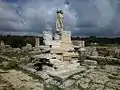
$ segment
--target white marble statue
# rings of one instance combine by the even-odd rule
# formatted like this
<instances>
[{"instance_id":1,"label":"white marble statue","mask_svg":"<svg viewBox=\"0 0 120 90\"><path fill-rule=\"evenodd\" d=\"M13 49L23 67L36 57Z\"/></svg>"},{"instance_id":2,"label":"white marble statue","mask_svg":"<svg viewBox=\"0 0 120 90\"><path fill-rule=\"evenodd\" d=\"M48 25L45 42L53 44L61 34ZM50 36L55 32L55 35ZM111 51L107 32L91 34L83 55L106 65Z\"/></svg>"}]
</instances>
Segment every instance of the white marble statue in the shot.
<instances>
[{"instance_id":1,"label":"white marble statue","mask_svg":"<svg viewBox=\"0 0 120 90\"><path fill-rule=\"evenodd\" d=\"M63 11L62 10L58 10L57 12L56 23L56 30L59 31L63 30L64 24L64 18Z\"/></svg>"}]
</instances>

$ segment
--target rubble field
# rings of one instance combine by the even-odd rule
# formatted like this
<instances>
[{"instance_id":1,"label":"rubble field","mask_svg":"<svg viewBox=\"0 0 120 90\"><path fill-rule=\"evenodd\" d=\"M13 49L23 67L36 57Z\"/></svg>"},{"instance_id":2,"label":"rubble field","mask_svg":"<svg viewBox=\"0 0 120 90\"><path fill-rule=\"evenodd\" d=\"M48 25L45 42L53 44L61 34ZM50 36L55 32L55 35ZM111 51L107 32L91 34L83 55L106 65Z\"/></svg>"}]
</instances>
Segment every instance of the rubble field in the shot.
<instances>
[{"instance_id":1,"label":"rubble field","mask_svg":"<svg viewBox=\"0 0 120 90\"><path fill-rule=\"evenodd\" d=\"M38 79L34 79L30 76L26 74L21 71L13 70L3 71L5 70L0 70L0 90L44 90L43 87L43 83L40 83Z\"/></svg>"},{"instance_id":2,"label":"rubble field","mask_svg":"<svg viewBox=\"0 0 120 90\"><path fill-rule=\"evenodd\" d=\"M83 64L80 64L75 61L71 62L71 63L59 61L60 60L51 60L47 62L43 62L41 63L39 62L39 58L32 59L32 55L31 53L25 54L20 56L20 51L21 53L25 53L25 52L20 50L19 52L10 52L12 53L7 53L5 52L0 55L0 60L1 64L3 64L1 69L0 70L0 90L120 90L120 66L116 64L116 61L119 61L119 59L115 59L115 61L113 57L111 60L111 62L115 62L115 64L109 65L108 63L104 64L99 64L98 61L102 61L101 60L101 57L96 57L91 56L90 59L92 60L86 59L85 59ZM103 62L107 62L109 61L109 57L106 58L108 59L104 58ZM38 67L39 68L38 71L34 65L35 63L39 64ZM43 65L42 69L44 69L41 72L39 65ZM50 62L54 64L52 68L52 64L49 64L51 66L47 66ZM5 68L9 66L9 70ZM53 69L58 67L56 67L56 66L60 67L57 69ZM15 57L10 56L12 55L15 55ZM34 54L35 57L38 54ZM40 81L41 77L43 79ZM16 62L13 61L17 60L16 61ZM16 67L17 65L17 69ZM19 71L18 69L19 67Z\"/></svg>"},{"instance_id":3,"label":"rubble field","mask_svg":"<svg viewBox=\"0 0 120 90\"><path fill-rule=\"evenodd\" d=\"M73 75L65 80L63 81L58 81L58 79L56 79L56 76L46 79L44 82L41 82L37 79L36 79L21 71L15 70L11 70L3 71L5 70L0 70L0 90L33 90L120 90L120 67L118 66L117 66L108 65L104 66L104 69L99 67L92 67L94 66L88 67L88 69L83 72L81 72L77 74Z\"/></svg>"}]
</instances>

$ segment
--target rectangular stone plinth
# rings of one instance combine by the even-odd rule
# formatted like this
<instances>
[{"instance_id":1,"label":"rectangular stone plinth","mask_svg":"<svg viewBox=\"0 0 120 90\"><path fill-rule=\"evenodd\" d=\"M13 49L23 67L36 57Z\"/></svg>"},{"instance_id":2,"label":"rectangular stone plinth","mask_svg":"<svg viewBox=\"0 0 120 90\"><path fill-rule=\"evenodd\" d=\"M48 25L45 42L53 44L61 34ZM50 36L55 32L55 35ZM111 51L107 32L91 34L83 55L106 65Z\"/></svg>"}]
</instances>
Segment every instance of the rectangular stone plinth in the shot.
<instances>
[{"instance_id":1,"label":"rectangular stone plinth","mask_svg":"<svg viewBox=\"0 0 120 90\"><path fill-rule=\"evenodd\" d=\"M64 81L70 77L79 73L81 73L85 71L86 69L87 68L83 66L79 66L81 67L70 69L65 69L60 71L56 71L52 72L48 71L47 72L50 76L56 78L56 79Z\"/></svg>"}]
</instances>

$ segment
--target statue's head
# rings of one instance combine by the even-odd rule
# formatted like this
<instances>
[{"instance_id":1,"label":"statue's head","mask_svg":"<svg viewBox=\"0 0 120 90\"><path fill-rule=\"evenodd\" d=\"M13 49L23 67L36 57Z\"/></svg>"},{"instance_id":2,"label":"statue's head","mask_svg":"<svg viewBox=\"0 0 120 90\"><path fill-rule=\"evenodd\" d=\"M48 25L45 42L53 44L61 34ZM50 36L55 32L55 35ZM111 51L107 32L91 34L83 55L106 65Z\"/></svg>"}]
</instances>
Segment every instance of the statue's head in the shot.
<instances>
[{"instance_id":1,"label":"statue's head","mask_svg":"<svg viewBox=\"0 0 120 90\"><path fill-rule=\"evenodd\" d=\"M63 11L61 10L57 10L57 15L59 13L63 14Z\"/></svg>"}]
</instances>

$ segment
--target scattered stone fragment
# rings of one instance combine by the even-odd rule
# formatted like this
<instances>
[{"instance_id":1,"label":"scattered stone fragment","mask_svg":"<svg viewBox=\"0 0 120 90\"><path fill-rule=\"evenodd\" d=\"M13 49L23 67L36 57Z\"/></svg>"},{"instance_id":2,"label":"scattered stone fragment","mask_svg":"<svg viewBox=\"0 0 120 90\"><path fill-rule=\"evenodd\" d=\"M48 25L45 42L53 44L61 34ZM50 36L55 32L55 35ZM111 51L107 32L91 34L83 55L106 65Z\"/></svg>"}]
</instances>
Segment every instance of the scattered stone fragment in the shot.
<instances>
[{"instance_id":1,"label":"scattered stone fragment","mask_svg":"<svg viewBox=\"0 0 120 90\"><path fill-rule=\"evenodd\" d=\"M79 75L74 75L72 78L72 79L77 80L83 76Z\"/></svg>"},{"instance_id":2,"label":"scattered stone fragment","mask_svg":"<svg viewBox=\"0 0 120 90\"><path fill-rule=\"evenodd\" d=\"M75 82L74 80L68 80L63 83L65 87L69 87L73 85Z\"/></svg>"},{"instance_id":3,"label":"scattered stone fragment","mask_svg":"<svg viewBox=\"0 0 120 90\"><path fill-rule=\"evenodd\" d=\"M98 84L94 84L90 85L88 90L104 90L104 85Z\"/></svg>"},{"instance_id":4,"label":"scattered stone fragment","mask_svg":"<svg viewBox=\"0 0 120 90\"><path fill-rule=\"evenodd\" d=\"M120 90L120 80L111 80L105 84L105 86L111 88L115 90Z\"/></svg>"},{"instance_id":5,"label":"scattered stone fragment","mask_svg":"<svg viewBox=\"0 0 120 90\"><path fill-rule=\"evenodd\" d=\"M106 74L99 72L93 72L88 75L87 76L88 78L92 80L92 82L101 84L105 84L108 80L109 81L108 77L104 75Z\"/></svg>"},{"instance_id":6,"label":"scattered stone fragment","mask_svg":"<svg viewBox=\"0 0 120 90\"><path fill-rule=\"evenodd\" d=\"M87 78L82 78L76 82L76 84L79 88L83 89L87 89L89 87L89 83L91 80Z\"/></svg>"},{"instance_id":7,"label":"scattered stone fragment","mask_svg":"<svg viewBox=\"0 0 120 90\"><path fill-rule=\"evenodd\" d=\"M97 61L89 60L84 60L84 63L91 66L97 65Z\"/></svg>"}]
</instances>

